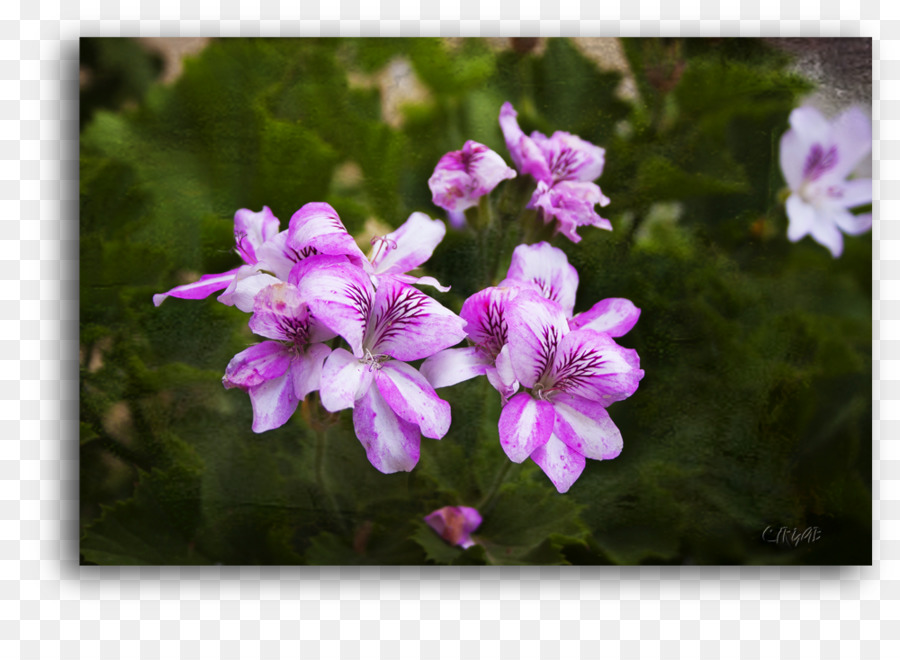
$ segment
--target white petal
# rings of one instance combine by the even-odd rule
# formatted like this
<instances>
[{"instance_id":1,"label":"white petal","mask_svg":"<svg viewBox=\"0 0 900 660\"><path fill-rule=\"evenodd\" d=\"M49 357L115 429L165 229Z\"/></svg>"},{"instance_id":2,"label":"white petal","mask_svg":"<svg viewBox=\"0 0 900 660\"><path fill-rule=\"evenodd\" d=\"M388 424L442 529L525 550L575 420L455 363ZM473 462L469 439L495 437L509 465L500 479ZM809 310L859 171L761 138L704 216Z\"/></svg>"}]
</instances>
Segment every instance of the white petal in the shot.
<instances>
[{"instance_id":1,"label":"white petal","mask_svg":"<svg viewBox=\"0 0 900 660\"><path fill-rule=\"evenodd\" d=\"M421 265L430 258L434 250L446 234L446 227L442 221L433 219L421 212L412 213L405 223L382 239L375 245L376 255L372 262L376 273L405 273Z\"/></svg>"},{"instance_id":2,"label":"white petal","mask_svg":"<svg viewBox=\"0 0 900 660\"><path fill-rule=\"evenodd\" d=\"M412 470L418 462L420 450L420 433L417 426L400 418L393 412L379 392L378 387L369 387L363 394L353 411L354 429L359 440L365 448L370 463L381 472L386 474Z\"/></svg>"},{"instance_id":3,"label":"white petal","mask_svg":"<svg viewBox=\"0 0 900 660\"><path fill-rule=\"evenodd\" d=\"M383 364L381 369L375 372L375 381L379 391L393 411L402 419L416 425L426 438L440 439L448 432L451 420L450 404L438 397L433 388L422 374L404 362L392 360Z\"/></svg>"},{"instance_id":4,"label":"white petal","mask_svg":"<svg viewBox=\"0 0 900 660\"><path fill-rule=\"evenodd\" d=\"M795 242L799 240L811 231L815 221L816 210L804 201L797 195L791 195L786 202L786 212L789 220L788 237L790 241Z\"/></svg>"},{"instance_id":5,"label":"white petal","mask_svg":"<svg viewBox=\"0 0 900 660\"><path fill-rule=\"evenodd\" d=\"M574 308L578 284L578 275L576 269L569 264L566 254L558 248L552 247L548 242L542 242L535 245L520 245L515 248L507 275L508 279L534 283L545 297L560 304L567 318L572 316Z\"/></svg>"},{"instance_id":6,"label":"white petal","mask_svg":"<svg viewBox=\"0 0 900 660\"><path fill-rule=\"evenodd\" d=\"M292 375L295 393L298 399L302 400L311 392L320 389L324 359L333 351L328 345L316 343L308 346L303 353L292 361L290 370Z\"/></svg>"},{"instance_id":7,"label":"white petal","mask_svg":"<svg viewBox=\"0 0 900 660\"><path fill-rule=\"evenodd\" d=\"M818 214L810 232L813 239L830 250L834 258L838 257L842 254L843 248L843 236L831 217L820 214Z\"/></svg>"},{"instance_id":8,"label":"white petal","mask_svg":"<svg viewBox=\"0 0 900 660\"><path fill-rule=\"evenodd\" d=\"M568 330L568 324L562 310L559 305L530 290L522 290L507 303L505 315L508 327L509 353L517 380L526 387L533 387L552 366L559 342Z\"/></svg>"},{"instance_id":9,"label":"white petal","mask_svg":"<svg viewBox=\"0 0 900 660\"><path fill-rule=\"evenodd\" d=\"M854 179L844 183L840 188L840 196L837 201L845 208L852 208L863 205L870 204L873 200L873 187L871 179Z\"/></svg>"},{"instance_id":10,"label":"white petal","mask_svg":"<svg viewBox=\"0 0 900 660\"><path fill-rule=\"evenodd\" d=\"M779 156L781 169L788 186L793 190L798 190L803 183L804 175L804 169L810 146L809 142L805 140L794 130L789 130L782 137L780 141Z\"/></svg>"},{"instance_id":11,"label":"white petal","mask_svg":"<svg viewBox=\"0 0 900 660\"><path fill-rule=\"evenodd\" d=\"M255 433L259 433L277 428L286 423L296 409L299 401L294 392L293 382L289 370L284 375L266 382L249 390L254 416L252 429Z\"/></svg>"},{"instance_id":12,"label":"white petal","mask_svg":"<svg viewBox=\"0 0 900 660\"><path fill-rule=\"evenodd\" d=\"M855 215L843 209L834 209L831 213L831 219L841 230L850 235L858 235L866 232L871 229L872 222L872 218L871 214L865 214Z\"/></svg>"},{"instance_id":13,"label":"white petal","mask_svg":"<svg viewBox=\"0 0 900 660\"><path fill-rule=\"evenodd\" d=\"M608 298L598 302L589 310L576 316L568 322L572 330L584 328L606 333L613 337L621 337L628 333L635 325L640 315L640 310L629 300L622 298Z\"/></svg>"},{"instance_id":14,"label":"white petal","mask_svg":"<svg viewBox=\"0 0 900 660\"><path fill-rule=\"evenodd\" d=\"M599 460L614 458L620 454L623 444L622 434L610 418L603 404L572 396L561 394L554 399L553 405L557 415L553 433L570 447L587 458Z\"/></svg>"},{"instance_id":15,"label":"white petal","mask_svg":"<svg viewBox=\"0 0 900 660\"><path fill-rule=\"evenodd\" d=\"M835 176L840 179L846 178L859 164L865 158L872 152L872 127L870 118L857 106L846 111L835 120L832 128L835 142L838 148L839 162L835 169Z\"/></svg>"},{"instance_id":16,"label":"white petal","mask_svg":"<svg viewBox=\"0 0 900 660\"><path fill-rule=\"evenodd\" d=\"M364 341L373 354L385 354L402 361L408 361L426 358L461 341L465 336L463 320L432 298L412 287L396 280L389 279L380 281L375 297Z\"/></svg>"},{"instance_id":17,"label":"white petal","mask_svg":"<svg viewBox=\"0 0 900 660\"><path fill-rule=\"evenodd\" d=\"M513 462L520 463L530 456L535 450L545 444L552 433L555 417L553 406L547 401L534 399L529 393L521 392L513 397L502 409L498 425L501 447Z\"/></svg>"},{"instance_id":18,"label":"white petal","mask_svg":"<svg viewBox=\"0 0 900 660\"><path fill-rule=\"evenodd\" d=\"M572 449L558 438L555 434L551 434L549 440L531 455L532 460L545 472L560 493L564 493L568 491L584 470L585 464L585 457Z\"/></svg>"},{"instance_id":19,"label":"white petal","mask_svg":"<svg viewBox=\"0 0 900 660\"><path fill-rule=\"evenodd\" d=\"M353 407L356 403L370 387L373 381L374 375L367 365L362 363L345 349L337 348L326 359L322 370L320 392L321 401L326 410L333 412Z\"/></svg>"},{"instance_id":20,"label":"white petal","mask_svg":"<svg viewBox=\"0 0 900 660\"><path fill-rule=\"evenodd\" d=\"M476 347L446 349L435 354L425 360L420 369L422 374L434 388L448 387L483 374L490 361L485 355L482 350Z\"/></svg>"},{"instance_id":21,"label":"white petal","mask_svg":"<svg viewBox=\"0 0 900 660\"><path fill-rule=\"evenodd\" d=\"M268 286L282 282L269 274L257 272L253 267L247 266L241 268L228 288L216 299L226 305L232 305L245 312L252 313L254 308L254 301L257 294Z\"/></svg>"}]
</instances>

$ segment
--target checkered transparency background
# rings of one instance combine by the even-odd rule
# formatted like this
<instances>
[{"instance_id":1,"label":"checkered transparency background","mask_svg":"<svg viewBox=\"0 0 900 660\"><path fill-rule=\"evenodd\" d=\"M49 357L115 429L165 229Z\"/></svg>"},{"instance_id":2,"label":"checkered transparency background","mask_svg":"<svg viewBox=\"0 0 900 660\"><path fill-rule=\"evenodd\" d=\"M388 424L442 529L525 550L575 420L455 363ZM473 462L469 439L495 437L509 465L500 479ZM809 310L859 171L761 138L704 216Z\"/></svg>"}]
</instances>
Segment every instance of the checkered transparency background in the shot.
<instances>
[{"instance_id":1,"label":"checkered transparency background","mask_svg":"<svg viewBox=\"0 0 900 660\"><path fill-rule=\"evenodd\" d=\"M893 400L900 396L900 299L900 32L900 2L834 0L800 8L800 3L637 2L495 2L373 3L345 0L320 7L304 2L223 3L219 6L161 0L124 3L7 0L0 5L0 277L0 555L0 658L305 657L465 658L688 657L900 657L900 628L893 623L900 608L900 409ZM874 398L874 567L856 568L472 568L103 568L78 566L77 398L78 394L78 37L83 36L503 36L861 36L874 38L875 205Z\"/></svg>"}]
</instances>

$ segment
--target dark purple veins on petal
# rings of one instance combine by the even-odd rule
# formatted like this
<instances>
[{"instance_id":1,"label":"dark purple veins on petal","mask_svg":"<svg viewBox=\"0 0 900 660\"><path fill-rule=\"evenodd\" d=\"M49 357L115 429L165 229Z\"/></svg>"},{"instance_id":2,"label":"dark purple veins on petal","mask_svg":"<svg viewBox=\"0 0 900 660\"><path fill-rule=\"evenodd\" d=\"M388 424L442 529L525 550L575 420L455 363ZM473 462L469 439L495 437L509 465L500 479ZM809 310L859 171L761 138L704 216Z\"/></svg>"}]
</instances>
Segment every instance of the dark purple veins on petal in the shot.
<instances>
[{"instance_id":1,"label":"dark purple veins on petal","mask_svg":"<svg viewBox=\"0 0 900 660\"><path fill-rule=\"evenodd\" d=\"M480 160L482 156L480 150L475 151L462 151L460 154L460 163L463 169L466 173L471 174L473 166L476 163Z\"/></svg>"},{"instance_id":2,"label":"dark purple veins on petal","mask_svg":"<svg viewBox=\"0 0 900 660\"><path fill-rule=\"evenodd\" d=\"M542 292L545 297L556 302L560 302L560 292L550 283L546 282L543 278L535 277L532 281L539 286Z\"/></svg>"},{"instance_id":3,"label":"dark purple veins on petal","mask_svg":"<svg viewBox=\"0 0 900 660\"><path fill-rule=\"evenodd\" d=\"M548 373L556 357L556 352L560 338L557 333L556 329L549 325L544 325L541 332L539 353L538 360L537 379L540 380L544 375Z\"/></svg>"},{"instance_id":4,"label":"dark purple veins on petal","mask_svg":"<svg viewBox=\"0 0 900 660\"><path fill-rule=\"evenodd\" d=\"M358 312L359 317L362 324L366 323L369 317L371 309L371 300L367 291L361 288L355 282L351 282L346 285L344 290Z\"/></svg>"},{"instance_id":5,"label":"dark purple veins on petal","mask_svg":"<svg viewBox=\"0 0 900 660\"><path fill-rule=\"evenodd\" d=\"M580 166L580 155L568 148L564 147L552 156L549 163L549 167L553 175L554 183L569 179L574 171Z\"/></svg>"},{"instance_id":6,"label":"dark purple veins on petal","mask_svg":"<svg viewBox=\"0 0 900 660\"><path fill-rule=\"evenodd\" d=\"M489 343L484 347L495 357L508 341L508 327L504 317L503 308L499 302L495 300L490 300L484 313L481 318L481 327L482 333L489 337Z\"/></svg>"},{"instance_id":7,"label":"dark purple veins on petal","mask_svg":"<svg viewBox=\"0 0 900 660\"><path fill-rule=\"evenodd\" d=\"M295 263L298 263L307 258L318 254L317 248L310 246L306 246L298 250L292 247L287 248L292 254L286 253L286 256Z\"/></svg>"},{"instance_id":8,"label":"dark purple veins on petal","mask_svg":"<svg viewBox=\"0 0 900 660\"><path fill-rule=\"evenodd\" d=\"M294 347L301 347L307 344L309 340L309 327L308 320L304 320L287 317L281 317L278 321L278 325L289 342L293 343Z\"/></svg>"},{"instance_id":9,"label":"dark purple veins on petal","mask_svg":"<svg viewBox=\"0 0 900 660\"><path fill-rule=\"evenodd\" d=\"M373 318L371 326L373 329L371 346L376 346L382 341L392 338L403 331L406 326L428 315L425 306L428 300L428 296L410 287L400 289L397 296L389 301L387 307Z\"/></svg>"},{"instance_id":10,"label":"dark purple veins on petal","mask_svg":"<svg viewBox=\"0 0 900 660\"><path fill-rule=\"evenodd\" d=\"M555 382L551 389L565 391L570 388L586 384L587 380L605 363L602 355L592 351L588 348L581 347L562 357L560 363L555 370L554 378Z\"/></svg>"},{"instance_id":11,"label":"dark purple veins on petal","mask_svg":"<svg viewBox=\"0 0 900 660\"><path fill-rule=\"evenodd\" d=\"M817 143L812 146L806 160L804 167L804 178L809 181L814 181L836 165L838 158L837 150L836 146L831 146L827 151L819 144Z\"/></svg>"}]
</instances>

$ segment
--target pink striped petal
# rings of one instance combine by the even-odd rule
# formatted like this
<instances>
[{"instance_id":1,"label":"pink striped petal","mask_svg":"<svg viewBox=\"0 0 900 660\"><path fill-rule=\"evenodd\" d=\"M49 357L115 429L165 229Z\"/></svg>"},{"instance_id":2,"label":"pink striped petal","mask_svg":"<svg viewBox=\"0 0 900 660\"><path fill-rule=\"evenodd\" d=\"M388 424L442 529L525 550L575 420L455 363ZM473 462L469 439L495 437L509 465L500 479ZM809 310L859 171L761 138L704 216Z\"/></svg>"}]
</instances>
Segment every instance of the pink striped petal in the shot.
<instances>
[{"instance_id":1,"label":"pink striped petal","mask_svg":"<svg viewBox=\"0 0 900 660\"><path fill-rule=\"evenodd\" d=\"M549 390L560 391L607 405L627 398L635 392L644 373L639 367L639 358L636 351L619 346L609 335L584 328L570 332L560 340L546 385Z\"/></svg>"},{"instance_id":2,"label":"pink striped petal","mask_svg":"<svg viewBox=\"0 0 900 660\"><path fill-rule=\"evenodd\" d=\"M365 449L370 463L379 471L386 474L412 470L418 462L420 451L420 432L417 426L398 417L379 392L378 387L369 387L358 401L353 411L354 428L357 436Z\"/></svg>"},{"instance_id":3,"label":"pink striped petal","mask_svg":"<svg viewBox=\"0 0 900 660\"><path fill-rule=\"evenodd\" d=\"M532 133L532 138L539 148L550 169L553 181L570 181L591 182L601 176L605 161L605 150L575 135L562 131L556 131L549 139L539 133Z\"/></svg>"},{"instance_id":4,"label":"pink striped petal","mask_svg":"<svg viewBox=\"0 0 900 660\"><path fill-rule=\"evenodd\" d=\"M516 177L515 169L509 168L499 155L482 144L470 140L465 143L462 150L447 153L441 158L428 182L433 198L433 203L450 212L460 212L477 205L481 196L491 192L502 180Z\"/></svg>"},{"instance_id":5,"label":"pink striped petal","mask_svg":"<svg viewBox=\"0 0 900 660\"><path fill-rule=\"evenodd\" d=\"M532 460L539 466L550 479L560 494L567 492L583 472L586 462L584 456L572 449L552 433L547 442L536 450L531 456Z\"/></svg>"},{"instance_id":6,"label":"pink striped petal","mask_svg":"<svg viewBox=\"0 0 900 660\"><path fill-rule=\"evenodd\" d=\"M607 230L613 230L609 220L601 217L595 210L595 205L606 206L610 201L595 183L574 181L561 181L552 186L540 181L528 207L541 209L547 222L555 218L558 222L558 231L576 244L582 239L577 233L578 228L584 226L593 226Z\"/></svg>"},{"instance_id":7,"label":"pink striped petal","mask_svg":"<svg viewBox=\"0 0 900 660\"><path fill-rule=\"evenodd\" d=\"M569 321L570 328L574 330L584 328L606 333L613 337L621 337L628 333L634 326L639 318L641 310L634 305L631 301L623 298L608 298L597 303L590 309L577 315Z\"/></svg>"},{"instance_id":8,"label":"pink striped petal","mask_svg":"<svg viewBox=\"0 0 900 660\"><path fill-rule=\"evenodd\" d=\"M362 341L374 297L374 290L370 279L366 272L342 256L317 255L301 261L291 272L289 281L297 286L301 299L306 300L312 314L320 323L346 339L356 357L363 357Z\"/></svg>"},{"instance_id":9,"label":"pink striped petal","mask_svg":"<svg viewBox=\"0 0 900 660\"><path fill-rule=\"evenodd\" d=\"M463 340L465 336L463 320L432 298L412 287L396 280L383 280L376 292L364 343L375 354L384 354L402 361L411 361L428 357Z\"/></svg>"},{"instance_id":10,"label":"pink striped petal","mask_svg":"<svg viewBox=\"0 0 900 660\"><path fill-rule=\"evenodd\" d=\"M223 384L227 388L237 387L246 390L256 387L268 381L279 377L286 373L290 365L291 357L290 351L283 343L272 341L267 341L251 346L233 357L226 368Z\"/></svg>"},{"instance_id":11,"label":"pink striped petal","mask_svg":"<svg viewBox=\"0 0 900 660\"><path fill-rule=\"evenodd\" d=\"M516 395L503 407L499 420L499 433L501 446L512 462L520 463L530 456L535 450L545 444L552 433L555 417L553 406L547 401L533 399L529 394L523 392Z\"/></svg>"},{"instance_id":12,"label":"pink striped petal","mask_svg":"<svg viewBox=\"0 0 900 660\"><path fill-rule=\"evenodd\" d=\"M258 262L257 250L267 241L276 235L279 231L280 221L266 205L259 213L246 209L241 209L236 212L234 218L234 233L237 250L247 264L254 264Z\"/></svg>"},{"instance_id":13,"label":"pink striped petal","mask_svg":"<svg viewBox=\"0 0 900 660\"><path fill-rule=\"evenodd\" d=\"M475 344L482 347L492 355L496 355L508 341L508 324L506 318L506 311L508 303L518 292L519 287L503 286L499 287L488 287L470 296L463 304L459 315L465 322L465 330L469 339Z\"/></svg>"},{"instance_id":14,"label":"pink striped petal","mask_svg":"<svg viewBox=\"0 0 900 660\"><path fill-rule=\"evenodd\" d=\"M156 294L152 297L155 306L159 306L169 296L184 299L203 299L215 292L226 288L235 278L240 268L236 268L223 273L203 275L199 280L193 283L178 286L164 293Z\"/></svg>"},{"instance_id":15,"label":"pink striped petal","mask_svg":"<svg viewBox=\"0 0 900 660\"><path fill-rule=\"evenodd\" d=\"M330 255L346 255L359 265L366 260L364 255L346 229L333 207L326 203L313 202L305 205L294 214L289 223L287 247L300 252Z\"/></svg>"},{"instance_id":16,"label":"pink striped petal","mask_svg":"<svg viewBox=\"0 0 900 660\"><path fill-rule=\"evenodd\" d=\"M451 413L449 404L438 397L433 388L421 373L406 363L394 360L383 363L382 368L375 372L375 382L379 391L393 411L403 420L417 425L423 435L428 438L440 439L448 432L451 421Z\"/></svg>"},{"instance_id":17,"label":"pink striped petal","mask_svg":"<svg viewBox=\"0 0 900 660\"><path fill-rule=\"evenodd\" d=\"M481 349L476 347L446 349L435 354L425 360L420 369L422 374L434 388L448 387L483 374L490 362Z\"/></svg>"},{"instance_id":18,"label":"pink striped petal","mask_svg":"<svg viewBox=\"0 0 900 660\"><path fill-rule=\"evenodd\" d=\"M507 305L506 314L509 342L509 352L513 369L518 380L525 387L533 387L543 376L549 372L554 362L559 342L568 331L568 324L561 307L532 290L522 290Z\"/></svg>"},{"instance_id":19,"label":"pink striped petal","mask_svg":"<svg viewBox=\"0 0 900 660\"><path fill-rule=\"evenodd\" d=\"M553 404L556 414L554 434L571 448L587 458L599 460L612 459L619 455L623 446L623 440L620 431L612 421L603 404L578 397L561 394L554 397Z\"/></svg>"},{"instance_id":20,"label":"pink striped petal","mask_svg":"<svg viewBox=\"0 0 900 660\"><path fill-rule=\"evenodd\" d=\"M256 334L272 339L294 342L297 338L306 343L310 315L305 301L301 299L299 290L294 286L286 282L279 282L263 288L254 298L254 313L249 322L250 329Z\"/></svg>"},{"instance_id":21,"label":"pink striped petal","mask_svg":"<svg viewBox=\"0 0 900 660\"><path fill-rule=\"evenodd\" d=\"M254 415L252 430L256 433L260 433L278 428L287 422L297 408L299 401L294 392L293 381L289 372L282 376L268 381L249 390Z\"/></svg>"},{"instance_id":22,"label":"pink striped petal","mask_svg":"<svg viewBox=\"0 0 900 660\"><path fill-rule=\"evenodd\" d=\"M507 279L535 284L543 296L560 304L567 318L572 316L578 284L578 274L575 268L569 264L566 254L561 250L552 246L545 241L534 245L520 245L515 248L507 275Z\"/></svg>"}]
</instances>

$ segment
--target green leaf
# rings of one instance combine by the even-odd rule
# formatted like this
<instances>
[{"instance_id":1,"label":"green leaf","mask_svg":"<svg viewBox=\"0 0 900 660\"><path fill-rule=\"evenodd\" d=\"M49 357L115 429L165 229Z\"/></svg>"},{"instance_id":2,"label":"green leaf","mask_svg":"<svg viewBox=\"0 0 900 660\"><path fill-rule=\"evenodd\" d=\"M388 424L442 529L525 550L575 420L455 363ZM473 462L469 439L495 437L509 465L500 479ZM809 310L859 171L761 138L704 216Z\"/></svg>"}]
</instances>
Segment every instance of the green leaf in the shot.
<instances>
[{"instance_id":1,"label":"green leaf","mask_svg":"<svg viewBox=\"0 0 900 660\"><path fill-rule=\"evenodd\" d=\"M143 473L132 498L105 509L102 516L88 527L81 540L80 551L83 558L90 562L103 565L193 565L211 563L196 548L192 533L197 523L199 499L199 482L197 473L178 469L167 473L158 472Z\"/></svg>"}]
</instances>

